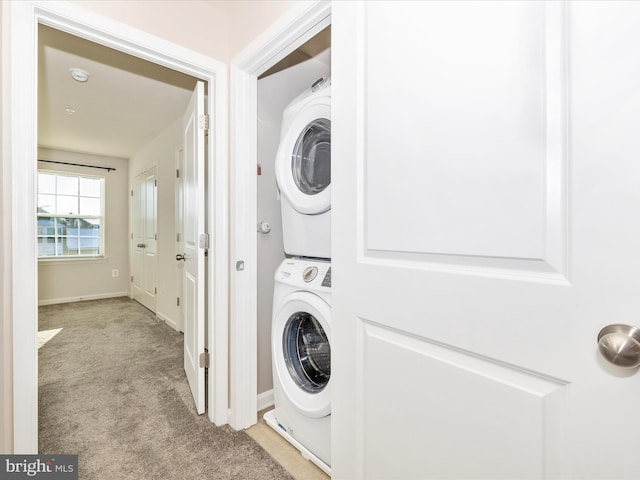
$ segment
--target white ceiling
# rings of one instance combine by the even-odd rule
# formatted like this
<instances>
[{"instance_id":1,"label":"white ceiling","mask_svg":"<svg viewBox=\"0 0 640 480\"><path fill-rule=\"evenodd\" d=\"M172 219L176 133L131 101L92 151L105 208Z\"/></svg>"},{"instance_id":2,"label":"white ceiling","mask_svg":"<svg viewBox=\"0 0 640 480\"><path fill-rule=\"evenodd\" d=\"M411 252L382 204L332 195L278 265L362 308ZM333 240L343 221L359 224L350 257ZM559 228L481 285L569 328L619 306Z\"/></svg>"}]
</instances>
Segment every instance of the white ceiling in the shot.
<instances>
[{"instance_id":1,"label":"white ceiling","mask_svg":"<svg viewBox=\"0 0 640 480\"><path fill-rule=\"evenodd\" d=\"M38 146L78 152L125 158L129 158L157 136L184 113L195 84L195 78L42 25L39 29ZM86 70L91 75L87 83L80 83L72 79L69 69L74 67ZM65 108L72 108L77 112L71 116L65 112Z\"/></svg>"}]
</instances>

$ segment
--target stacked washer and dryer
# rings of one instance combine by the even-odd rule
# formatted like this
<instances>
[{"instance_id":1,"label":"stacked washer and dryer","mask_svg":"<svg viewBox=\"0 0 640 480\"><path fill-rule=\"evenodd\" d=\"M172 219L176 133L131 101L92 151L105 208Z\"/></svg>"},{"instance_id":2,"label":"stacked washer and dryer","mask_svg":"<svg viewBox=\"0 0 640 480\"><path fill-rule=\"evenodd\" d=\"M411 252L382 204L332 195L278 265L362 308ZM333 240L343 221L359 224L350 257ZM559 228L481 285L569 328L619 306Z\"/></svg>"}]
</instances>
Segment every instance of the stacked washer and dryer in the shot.
<instances>
[{"instance_id":1,"label":"stacked washer and dryer","mask_svg":"<svg viewBox=\"0 0 640 480\"><path fill-rule=\"evenodd\" d=\"M275 168L276 177L281 199L284 250L287 256L275 273L272 326L272 352L275 408L264 415L267 423L296 447L309 459L330 475L331 399L331 231L331 107L330 78L321 78L290 103L284 111Z\"/></svg>"}]
</instances>

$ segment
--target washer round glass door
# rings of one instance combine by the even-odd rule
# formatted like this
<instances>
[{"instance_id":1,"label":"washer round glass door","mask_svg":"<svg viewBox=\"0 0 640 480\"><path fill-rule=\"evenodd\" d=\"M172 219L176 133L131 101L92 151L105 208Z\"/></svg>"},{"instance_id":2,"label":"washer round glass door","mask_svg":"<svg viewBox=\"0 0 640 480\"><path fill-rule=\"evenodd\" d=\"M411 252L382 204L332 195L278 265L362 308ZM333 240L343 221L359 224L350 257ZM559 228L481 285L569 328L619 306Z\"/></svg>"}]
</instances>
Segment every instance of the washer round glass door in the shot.
<instances>
[{"instance_id":1,"label":"washer round glass door","mask_svg":"<svg viewBox=\"0 0 640 480\"><path fill-rule=\"evenodd\" d=\"M317 319L310 313L306 311L299 311L290 316L284 328L282 336L282 345L285 361L292 379L305 391L309 393L317 393L323 390L329 382L331 371L331 354L329 341L325 332Z\"/></svg>"},{"instance_id":2,"label":"washer round glass door","mask_svg":"<svg viewBox=\"0 0 640 480\"><path fill-rule=\"evenodd\" d=\"M330 97L320 97L305 107L288 122L285 120L283 125L285 129L277 152L275 170L277 183L283 196L298 212L305 214L319 214L331 209L331 118Z\"/></svg>"},{"instance_id":3,"label":"washer round glass door","mask_svg":"<svg viewBox=\"0 0 640 480\"><path fill-rule=\"evenodd\" d=\"M331 414L331 351L330 347L331 329L329 321L330 315L330 306L318 296L309 292L300 291L288 294L276 309L272 333L272 349L276 376L287 398L295 408L308 417L317 418Z\"/></svg>"}]
</instances>

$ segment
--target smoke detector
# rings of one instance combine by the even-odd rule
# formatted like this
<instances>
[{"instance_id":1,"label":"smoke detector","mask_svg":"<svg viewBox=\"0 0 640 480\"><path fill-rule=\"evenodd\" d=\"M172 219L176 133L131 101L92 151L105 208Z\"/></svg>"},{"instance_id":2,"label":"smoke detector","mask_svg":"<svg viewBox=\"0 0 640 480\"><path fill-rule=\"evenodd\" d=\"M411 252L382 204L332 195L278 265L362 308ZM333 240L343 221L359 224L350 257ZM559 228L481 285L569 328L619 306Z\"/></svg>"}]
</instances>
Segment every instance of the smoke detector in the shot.
<instances>
[{"instance_id":1,"label":"smoke detector","mask_svg":"<svg viewBox=\"0 0 640 480\"><path fill-rule=\"evenodd\" d=\"M90 75L87 71L77 68L70 68L70 72L73 79L79 82L84 83L88 81Z\"/></svg>"}]
</instances>

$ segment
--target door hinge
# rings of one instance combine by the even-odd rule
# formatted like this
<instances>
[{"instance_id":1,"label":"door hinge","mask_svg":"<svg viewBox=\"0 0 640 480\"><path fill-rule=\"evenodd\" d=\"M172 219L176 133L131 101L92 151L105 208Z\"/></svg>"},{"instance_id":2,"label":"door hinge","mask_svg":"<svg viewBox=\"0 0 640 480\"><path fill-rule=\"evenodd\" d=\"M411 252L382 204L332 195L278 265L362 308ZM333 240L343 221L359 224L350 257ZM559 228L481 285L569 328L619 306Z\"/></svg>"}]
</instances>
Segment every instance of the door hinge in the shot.
<instances>
[{"instance_id":1,"label":"door hinge","mask_svg":"<svg viewBox=\"0 0 640 480\"><path fill-rule=\"evenodd\" d=\"M154 240L157 240L157 234L154 234Z\"/></svg>"},{"instance_id":2,"label":"door hinge","mask_svg":"<svg viewBox=\"0 0 640 480\"><path fill-rule=\"evenodd\" d=\"M133 239L133 233L131 233L131 239Z\"/></svg>"},{"instance_id":3,"label":"door hinge","mask_svg":"<svg viewBox=\"0 0 640 480\"><path fill-rule=\"evenodd\" d=\"M133 282L134 277L132 275L130 278L131 283L132 282Z\"/></svg>"},{"instance_id":4,"label":"door hinge","mask_svg":"<svg viewBox=\"0 0 640 480\"><path fill-rule=\"evenodd\" d=\"M176 169L176 178L180 178L180 173L179 169Z\"/></svg>"},{"instance_id":5,"label":"door hinge","mask_svg":"<svg viewBox=\"0 0 640 480\"><path fill-rule=\"evenodd\" d=\"M206 115L201 115L198 120L199 124L199 129L207 131L209 128L209 116L205 114Z\"/></svg>"},{"instance_id":6,"label":"door hinge","mask_svg":"<svg viewBox=\"0 0 640 480\"><path fill-rule=\"evenodd\" d=\"M176 305L179 306L180 306L180 297L177 297L177 301Z\"/></svg>"},{"instance_id":7,"label":"door hinge","mask_svg":"<svg viewBox=\"0 0 640 480\"><path fill-rule=\"evenodd\" d=\"M158 295L157 294L157 287L155 287L154 290L154 294Z\"/></svg>"},{"instance_id":8,"label":"door hinge","mask_svg":"<svg viewBox=\"0 0 640 480\"><path fill-rule=\"evenodd\" d=\"M207 249L209 248L209 235L207 234L200 234L199 239L199 247L206 250Z\"/></svg>"},{"instance_id":9,"label":"door hinge","mask_svg":"<svg viewBox=\"0 0 640 480\"><path fill-rule=\"evenodd\" d=\"M133 190L131 190L131 195L133 198Z\"/></svg>"},{"instance_id":10,"label":"door hinge","mask_svg":"<svg viewBox=\"0 0 640 480\"><path fill-rule=\"evenodd\" d=\"M180 235L178 232L176 235L176 241L179 242L180 240Z\"/></svg>"},{"instance_id":11,"label":"door hinge","mask_svg":"<svg viewBox=\"0 0 640 480\"><path fill-rule=\"evenodd\" d=\"M158 179L154 180L154 186L157 187L157 180Z\"/></svg>"},{"instance_id":12,"label":"door hinge","mask_svg":"<svg viewBox=\"0 0 640 480\"><path fill-rule=\"evenodd\" d=\"M200 368L207 368L209 367L210 357L208 352L205 352L200 354L199 359L199 364Z\"/></svg>"}]
</instances>

